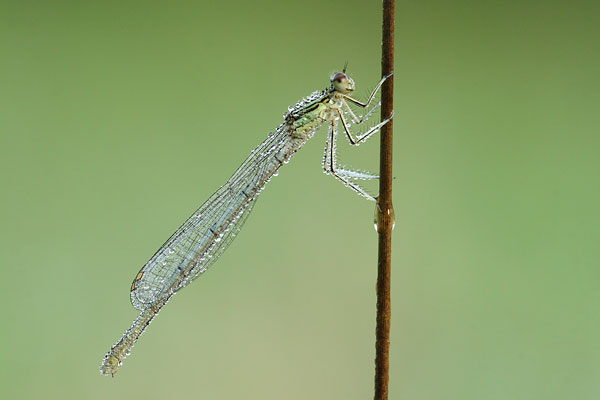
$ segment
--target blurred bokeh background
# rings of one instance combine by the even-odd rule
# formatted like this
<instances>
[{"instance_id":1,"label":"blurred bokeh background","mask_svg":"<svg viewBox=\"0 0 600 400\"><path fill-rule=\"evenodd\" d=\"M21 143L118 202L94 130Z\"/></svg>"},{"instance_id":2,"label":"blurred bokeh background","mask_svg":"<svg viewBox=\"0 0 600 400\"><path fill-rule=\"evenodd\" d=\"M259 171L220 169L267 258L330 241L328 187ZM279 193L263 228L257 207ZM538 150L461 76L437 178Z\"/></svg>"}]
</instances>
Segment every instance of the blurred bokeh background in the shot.
<instances>
[{"instance_id":1,"label":"blurred bokeh background","mask_svg":"<svg viewBox=\"0 0 600 400\"><path fill-rule=\"evenodd\" d=\"M0 1L0 357L0 399L372 399L375 313L376 236L372 226L373 206L321 172L324 131L319 132L267 187L237 240L210 271L176 296L151 325L114 379L98 375L101 358L137 315L129 302L129 286L137 271L172 232L229 176L254 146L279 124L288 105L328 84L328 76L349 60L348 71L357 83L357 97L365 96L380 78L380 2L348 1L256 2L92 1ZM393 315L390 399L419 399L596 399L600 397L599 178L600 71L598 9L594 2L525 1L499 2L413 2L397 3L395 138L395 228L393 250ZM341 141L340 158L353 167L377 170L378 138L354 150Z\"/></svg>"}]
</instances>

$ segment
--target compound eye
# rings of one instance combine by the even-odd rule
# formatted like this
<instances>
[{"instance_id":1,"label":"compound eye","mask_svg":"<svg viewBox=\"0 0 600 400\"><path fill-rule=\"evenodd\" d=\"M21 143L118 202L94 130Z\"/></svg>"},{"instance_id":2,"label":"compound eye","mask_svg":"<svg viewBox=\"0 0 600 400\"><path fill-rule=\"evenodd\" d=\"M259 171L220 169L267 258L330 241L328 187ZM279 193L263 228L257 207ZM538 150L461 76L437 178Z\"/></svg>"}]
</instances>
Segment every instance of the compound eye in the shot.
<instances>
[{"instance_id":1,"label":"compound eye","mask_svg":"<svg viewBox=\"0 0 600 400\"><path fill-rule=\"evenodd\" d=\"M347 80L347 75L344 73L341 72L337 72L333 74L331 78L331 81L334 82L334 81L340 83L345 80Z\"/></svg>"}]
</instances>

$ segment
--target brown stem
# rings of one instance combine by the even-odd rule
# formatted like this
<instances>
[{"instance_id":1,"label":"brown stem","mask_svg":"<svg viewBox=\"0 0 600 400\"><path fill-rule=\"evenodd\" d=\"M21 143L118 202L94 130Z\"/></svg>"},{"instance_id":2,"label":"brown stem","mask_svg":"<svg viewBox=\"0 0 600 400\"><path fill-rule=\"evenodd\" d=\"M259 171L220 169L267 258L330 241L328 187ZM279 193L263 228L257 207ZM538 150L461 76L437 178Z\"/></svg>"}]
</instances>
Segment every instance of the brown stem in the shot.
<instances>
[{"instance_id":1,"label":"brown stem","mask_svg":"<svg viewBox=\"0 0 600 400\"><path fill-rule=\"evenodd\" d=\"M375 400L388 400L389 371L389 354L391 311L390 289L391 267L391 237L394 221L394 216L392 200L392 174L393 120L381 128L380 153L380 186L377 204L378 258L378 272L376 289L377 295L376 340L375 377ZM383 0L382 47L382 77L387 75L393 71L394 57L394 0ZM394 77L393 75L385 81L382 88L381 109L382 120L391 115L393 108L393 83Z\"/></svg>"}]
</instances>

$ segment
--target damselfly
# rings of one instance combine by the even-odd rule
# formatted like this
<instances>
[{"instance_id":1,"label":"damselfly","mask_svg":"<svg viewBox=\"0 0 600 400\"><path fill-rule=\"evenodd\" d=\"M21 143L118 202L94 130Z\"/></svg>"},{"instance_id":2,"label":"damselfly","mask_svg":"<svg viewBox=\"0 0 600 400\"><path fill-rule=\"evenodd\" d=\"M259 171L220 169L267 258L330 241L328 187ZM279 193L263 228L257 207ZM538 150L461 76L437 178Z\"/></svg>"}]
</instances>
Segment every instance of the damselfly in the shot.
<instances>
[{"instance_id":1,"label":"damselfly","mask_svg":"<svg viewBox=\"0 0 600 400\"><path fill-rule=\"evenodd\" d=\"M323 170L360 195L370 200L376 200L357 183L357 179L374 179L379 177L372 174L338 167L336 160L336 140L339 120L351 145L357 145L365 141L391 120L392 115L362 132L352 133L346 115L355 124L361 124L380 106L379 102L371 106L376 94L390 74L381 80L364 103L349 96L355 89L354 80L343 72L335 72L330 79L330 86L322 91L317 91L288 108L283 121L275 131L269 134L266 140L256 147L226 183L222 186L172 235L142 268L132 282L130 296L133 306L141 312L118 342L108 352L101 364L100 371L102 375L114 375L138 338L161 309L177 291L185 286L209 268L225 250L239 231L252 209L260 192L281 166L289 161L295 152L301 148L324 123L329 125L323 161ZM348 104L366 109L364 116L357 116Z\"/></svg>"}]
</instances>

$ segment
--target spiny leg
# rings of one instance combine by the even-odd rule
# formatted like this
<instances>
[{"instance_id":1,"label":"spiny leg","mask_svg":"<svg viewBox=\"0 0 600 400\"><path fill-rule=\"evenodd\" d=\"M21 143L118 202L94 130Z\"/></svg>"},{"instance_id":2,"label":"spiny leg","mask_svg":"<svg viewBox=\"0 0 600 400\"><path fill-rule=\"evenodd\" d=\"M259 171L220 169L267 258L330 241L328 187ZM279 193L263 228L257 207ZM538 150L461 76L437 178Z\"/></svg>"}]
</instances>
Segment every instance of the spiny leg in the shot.
<instances>
[{"instance_id":1,"label":"spiny leg","mask_svg":"<svg viewBox=\"0 0 600 400\"><path fill-rule=\"evenodd\" d=\"M332 137L331 132L333 128L333 125L329 125L329 127L326 142L326 146L324 150L323 161L323 165L322 167L325 174L331 174L332 154L333 153L331 148L332 146ZM337 168L336 171L339 175L352 179L364 179L362 180L378 179L379 175L375 175L365 172ZM337 154L333 154L334 158Z\"/></svg>"},{"instance_id":2,"label":"spiny leg","mask_svg":"<svg viewBox=\"0 0 600 400\"><path fill-rule=\"evenodd\" d=\"M393 73L390 73L381 80L374 89L365 103L363 103L349 96L344 95L343 105L351 119L356 124L360 124L367 120L372 114L381 104L380 102L370 109L365 115L358 118L345 100L349 101L358 106L365 108L369 106L376 94L380 89L383 84ZM393 113L386 119L368 130L368 131L354 139L349 129L349 126L341 110L337 109L338 113L347 136L352 145L357 145L368 139L372 135L375 133L383 126L392 119Z\"/></svg>"},{"instance_id":3,"label":"spiny leg","mask_svg":"<svg viewBox=\"0 0 600 400\"><path fill-rule=\"evenodd\" d=\"M323 166L325 173L330 174L334 177L342 182L346 186L353 190L358 194L370 200L374 201L377 200L357 184L351 181L350 178L369 179L377 178L376 176L354 171L338 170L336 164L336 147L337 125L335 119L331 124L331 128L329 129L327 143L325 151L324 162Z\"/></svg>"},{"instance_id":4,"label":"spiny leg","mask_svg":"<svg viewBox=\"0 0 600 400\"><path fill-rule=\"evenodd\" d=\"M343 105L345 108L353 123L358 124L360 124L367 120L372 114L375 111L381 106L381 102L379 102L372 107L367 111L365 115L360 118L357 117L346 101L343 101Z\"/></svg>"},{"instance_id":5,"label":"spiny leg","mask_svg":"<svg viewBox=\"0 0 600 400\"><path fill-rule=\"evenodd\" d=\"M350 143L352 145L356 146L370 138L373 134L380 130L380 128L390 121L393 117L393 111L391 116L372 127L366 132L360 136L358 136L355 140L350 131L344 116L342 112L338 109L337 111L342 123L342 125Z\"/></svg>"}]
</instances>

